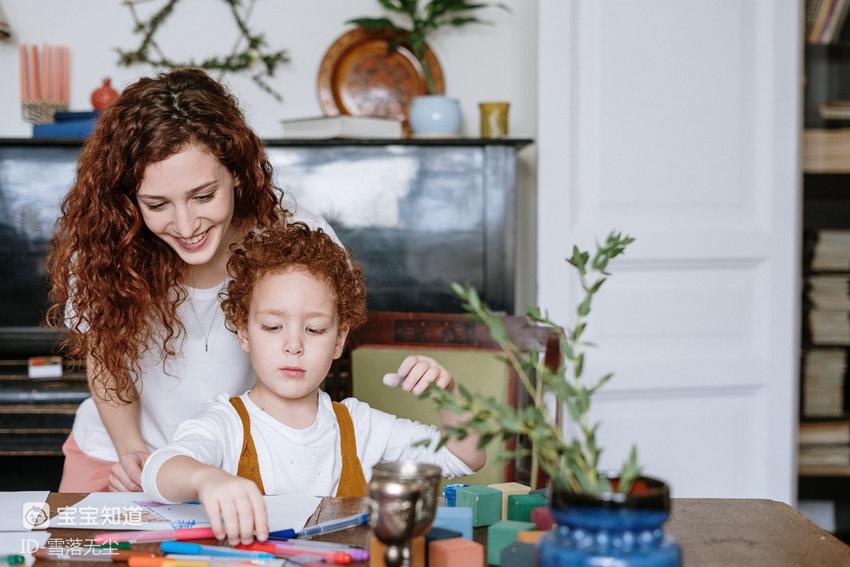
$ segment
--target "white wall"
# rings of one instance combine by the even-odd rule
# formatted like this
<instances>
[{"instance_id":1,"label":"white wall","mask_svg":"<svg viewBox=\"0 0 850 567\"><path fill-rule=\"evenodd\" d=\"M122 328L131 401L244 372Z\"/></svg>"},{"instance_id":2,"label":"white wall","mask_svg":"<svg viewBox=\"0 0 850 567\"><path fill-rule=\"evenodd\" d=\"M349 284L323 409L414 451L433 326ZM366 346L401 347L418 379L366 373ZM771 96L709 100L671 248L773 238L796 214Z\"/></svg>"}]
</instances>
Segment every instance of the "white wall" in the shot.
<instances>
[{"instance_id":1,"label":"white wall","mask_svg":"<svg viewBox=\"0 0 850 567\"><path fill-rule=\"evenodd\" d=\"M99 86L103 77L111 76L116 90L153 71L149 66L118 67L115 47L134 48L139 44L138 36L133 34L129 9L119 0L1 0L14 34L11 42L0 42L0 137L29 137L32 127L21 119L18 77L18 45L47 42L71 47L71 110L90 109L90 92ZM510 100L510 134L534 137L536 130L536 64L537 0L506 0L510 13L495 8L481 12L481 17L494 23L439 31L430 42L443 68L447 94L459 99L464 113L464 135L475 136L479 129L477 102L488 100ZM224 80L240 100L249 122L261 137L272 138L280 136L279 119L321 115L316 92L317 69L328 46L352 26L343 23L350 18L384 14L376 0L258 0L249 24L254 31L265 32L270 49L287 49L292 62L279 68L274 78L269 81L284 99L281 103L258 88L247 75L226 75ZM236 27L223 0L182 0L155 38L166 54L177 60L228 54L237 36ZM534 226L535 148L523 149L519 165L520 197L519 201L517 305L523 306L534 300ZM140 4L137 9L144 16L165 3L160 0Z\"/></svg>"},{"instance_id":2,"label":"white wall","mask_svg":"<svg viewBox=\"0 0 850 567\"><path fill-rule=\"evenodd\" d=\"M112 76L117 89L152 71L148 66L118 67L115 47L132 48L138 45L138 36L133 34L130 12L119 0L3 0L2 4L14 32L13 43L0 43L0 66L4 78L0 83L0 136L30 136L30 126L19 118L17 43L48 43L69 45L72 59L71 109L88 109L90 92L98 86L102 77ZM495 24L491 26L477 26L439 31L431 42L444 69L448 94L459 99L463 105L466 134L475 134L478 128L477 102L484 100L511 100L511 126L516 134L533 134L535 121L535 64L536 2L511 0L512 12L490 9L481 15ZM280 68L270 83L285 97L281 104L262 91L245 75L227 75L226 80L243 104L251 123L262 138L279 135L278 119L321 114L316 94L316 76L323 54L334 40L351 27L343 23L349 18L383 14L376 0L258 0L250 21L251 29L265 33L271 48L286 48L293 62ZM224 0L182 0L156 37L166 54L176 59L228 54L238 34ZM162 5L162 0L143 3L137 9L144 14Z\"/></svg>"}]
</instances>

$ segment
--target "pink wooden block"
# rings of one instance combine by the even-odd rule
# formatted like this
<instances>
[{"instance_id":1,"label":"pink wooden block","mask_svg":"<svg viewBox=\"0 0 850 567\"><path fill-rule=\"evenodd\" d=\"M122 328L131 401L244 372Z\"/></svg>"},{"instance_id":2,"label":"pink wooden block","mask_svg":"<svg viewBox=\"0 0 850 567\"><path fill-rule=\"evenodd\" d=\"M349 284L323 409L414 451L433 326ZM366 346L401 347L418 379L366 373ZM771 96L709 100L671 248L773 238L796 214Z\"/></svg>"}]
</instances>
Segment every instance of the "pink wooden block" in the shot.
<instances>
[{"instance_id":1,"label":"pink wooden block","mask_svg":"<svg viewBox=\"0 0 850 567\"><path fill-rule=\"evenodd\" d=\"M548 507L541 507L531 510L531 521L536 524L538 530L549 531L553 525L555 523L550 510Z\"/></svg>"},{"instance_id":2,"label":"pink wooden block","mask_svg":"<svg viewBox=\"0 0 850 567\"><path fill-rule=\"evenodd\" d=\"M482 567L485 562L485 551L482 545L473 541L461 538L432 541L428 548L428 567Z\"/></svg>"}]
</instances>

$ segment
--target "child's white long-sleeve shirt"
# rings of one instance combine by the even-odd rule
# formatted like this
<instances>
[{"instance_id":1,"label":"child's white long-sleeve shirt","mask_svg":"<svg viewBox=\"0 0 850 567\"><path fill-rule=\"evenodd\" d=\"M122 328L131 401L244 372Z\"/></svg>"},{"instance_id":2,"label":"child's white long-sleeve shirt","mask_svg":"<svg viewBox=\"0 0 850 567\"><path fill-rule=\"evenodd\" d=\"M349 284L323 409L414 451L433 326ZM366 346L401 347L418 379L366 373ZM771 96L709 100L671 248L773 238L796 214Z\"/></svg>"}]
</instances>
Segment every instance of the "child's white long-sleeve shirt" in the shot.
<instances>
[{"instance_id":1,"label":"child's white long-sleeve shirt","mask_svg":"<svg viewBox=\"0 0 850 567\"><path fill-rule=\"evenodd\" d=\"M339 428L329 395L320 390L317 416L313 424L303 429L292 428L279 422L252 402L246 392L240 396L250 416L251 432L257 452L261 476L267 494L307 494L327 497L336 493L342 469ZM371 468L379 462L409 459L440 466L444 476L451 477L472 474L472 470L444 446L437 453L432 450L441 436L436 427L400 418L373 408L352 397L342 402L350 412L354 428L358 455L367 481L371 478ZM208 408L197 416L182 423L169 444L151 454L144 466L142 476L142 488L151 499L169 503L162 495L156 483L158 471L167 460L179 455L188 456L202 463L221 468L228 473L236 474L243 442L243 425L227 394L219 394ZM431 440L430 447L410 445L422 439Z\"/></svg>"}]
</instances>

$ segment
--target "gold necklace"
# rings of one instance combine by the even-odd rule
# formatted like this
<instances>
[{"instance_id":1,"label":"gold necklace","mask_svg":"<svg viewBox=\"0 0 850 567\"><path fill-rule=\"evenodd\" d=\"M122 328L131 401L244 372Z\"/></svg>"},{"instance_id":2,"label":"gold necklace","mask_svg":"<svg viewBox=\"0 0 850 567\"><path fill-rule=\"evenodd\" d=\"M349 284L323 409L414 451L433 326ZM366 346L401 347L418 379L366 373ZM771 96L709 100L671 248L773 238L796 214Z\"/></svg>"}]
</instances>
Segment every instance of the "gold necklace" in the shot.
<instances>
[{"instance_id":1,"label":"gold necklace","mask_svg":"<svg viewBox=\"0 0 850 567\"><path fill-rule=\"evenodd\" d=\"M193 301L190 296L188 299L192 313L204 337L204 348L205 352L208 352L208 341L214 323L217 317L218 309L214 307L214 312L208 329L205 334L202 323L196 312Z\"/></svg>"}]
</instances>

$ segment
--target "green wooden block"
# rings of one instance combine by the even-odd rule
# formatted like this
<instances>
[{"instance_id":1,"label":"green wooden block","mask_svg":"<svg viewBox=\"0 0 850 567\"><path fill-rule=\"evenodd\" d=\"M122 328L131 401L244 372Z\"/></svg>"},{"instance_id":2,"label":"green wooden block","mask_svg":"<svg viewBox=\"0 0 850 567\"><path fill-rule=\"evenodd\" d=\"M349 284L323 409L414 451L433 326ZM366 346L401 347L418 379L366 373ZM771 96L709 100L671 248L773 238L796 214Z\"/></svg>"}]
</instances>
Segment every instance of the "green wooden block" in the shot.
<instances>
[{"instance_id":1,"label":"green wooden block","mask_svg":"<svg viewBox=\"0 0 850 567\"><path fill-rule=\"evenodd\" d=\"M473 527L488 526L497 522L501 519L502 505L502 493L498 490L484 486L469 486L467 487L459 487L456 492L456 507L460 508L465 507L472 508L473 512Z\"/></svg>"},{"instance_id":2,"label":"green wooden block","mask_svg":"<svg viewBox=\"0 0 850 567\"><path fill-rule=\"evenodd\" d=\"M500 565L501 551L516 541L518 532L536 529L536 525L531 522L523 522L508 520L503 520L490 525L487 531L487 560L489 565Z\"/></svg>"},{"instance_id":3,"label":"green wooden block","mask_svg":"<svg viewBox=\"0 0 850 567\"><path fill-rule=\"evenodd\" d=\"M507 519L516 521L531 522L531 513L534 508L540 507L548 505L547 499L540 494L533 493L522 495L510 495L508 498L508 506Z\"/></svg>"}]
</instances>

